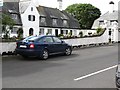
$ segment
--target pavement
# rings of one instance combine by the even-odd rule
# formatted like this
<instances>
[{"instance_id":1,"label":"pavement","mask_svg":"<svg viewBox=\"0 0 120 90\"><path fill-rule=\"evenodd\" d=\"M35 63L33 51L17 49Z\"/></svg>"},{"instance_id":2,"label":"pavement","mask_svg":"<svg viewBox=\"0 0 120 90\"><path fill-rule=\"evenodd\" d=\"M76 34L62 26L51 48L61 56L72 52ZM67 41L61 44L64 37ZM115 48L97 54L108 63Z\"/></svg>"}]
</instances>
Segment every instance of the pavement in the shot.
<instances>
[{"instance_id":1,"label":"pavement","mask_svg":"<svg viewBox=\"0 0 120 90\"><path fill-rule=\"evenodd\" d=\"M20 56L16 56L2 57L3 62L2 63L2 87L5 88L116 88L115 83L115 74L116 66L118 63L118 46L116 45L110 45L112 46L92 47L93 48L80 49L74 50L71 56L67 56L59 55L52 56L47 60L38 60L37 58L33 58L25 59Z\"/></svg>"}]
</instances>

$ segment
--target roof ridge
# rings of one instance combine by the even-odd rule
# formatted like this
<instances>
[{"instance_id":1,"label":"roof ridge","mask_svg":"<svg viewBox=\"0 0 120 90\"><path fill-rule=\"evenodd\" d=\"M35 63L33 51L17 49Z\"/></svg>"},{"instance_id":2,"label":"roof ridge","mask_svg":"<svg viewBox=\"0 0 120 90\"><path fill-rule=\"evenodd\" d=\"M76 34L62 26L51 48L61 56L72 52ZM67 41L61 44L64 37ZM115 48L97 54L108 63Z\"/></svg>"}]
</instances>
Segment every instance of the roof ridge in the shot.
<instances>
[{"instance_id":1,"label":"roof ridge","mask_svg":"<svg viewBox=\"0 0 120 90\"><path fill-rule=\"evenodd\" d=\"M59 9L55 8L44 6L40 5L35 7L39 8L37 7L42 7L52 9L57 9L57 10Z\"/></svg>"}]
</instances>

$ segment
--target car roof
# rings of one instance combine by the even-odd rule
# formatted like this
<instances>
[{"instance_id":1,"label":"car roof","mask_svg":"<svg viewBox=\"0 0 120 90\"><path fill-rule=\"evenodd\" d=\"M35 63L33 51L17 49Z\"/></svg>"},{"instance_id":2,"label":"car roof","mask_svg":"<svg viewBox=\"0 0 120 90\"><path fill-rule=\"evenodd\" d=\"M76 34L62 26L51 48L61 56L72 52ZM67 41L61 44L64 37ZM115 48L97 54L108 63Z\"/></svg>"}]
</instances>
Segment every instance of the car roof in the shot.
<instances>
[{"instance_id":1,"label":"car roof","mask_svg":"<svg viewBox=\"0 0 120 90\"><path fill-rule=\"evenodd\" d=\"M49 36L52 37L56 37L53 35L40 35L36 37L45 37Z\"/></svg>"}]
</instances>

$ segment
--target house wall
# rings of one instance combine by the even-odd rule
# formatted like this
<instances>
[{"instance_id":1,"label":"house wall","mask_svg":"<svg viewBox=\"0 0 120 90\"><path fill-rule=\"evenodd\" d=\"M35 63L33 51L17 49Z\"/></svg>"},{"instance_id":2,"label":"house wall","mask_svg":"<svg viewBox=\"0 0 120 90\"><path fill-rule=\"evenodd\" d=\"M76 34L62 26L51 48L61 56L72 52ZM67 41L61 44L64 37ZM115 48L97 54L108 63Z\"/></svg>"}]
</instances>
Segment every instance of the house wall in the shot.
<instances>
[{"instance_id":1,"label":"house wall","mask_svg":"<svg viewBox=\"0 0 120 90\"><path fill-rule=\"evenodd\" d=\"M32 28L33 28L34 32L33 31L33 35L39 35L39 14L36 8L33 3L31 3L23 14L21 14L21 17L23 25L23 37L25 37L29 36L29 29ZM28 19L28 15L34 15L35 17L35 21L29 21ZM33 11L31 11L31 6L33 9Z\"/></svg>"},{"instance_id":2,"label":"house wall","mask_svg":"<svg viewBox=\"0 0 120 90\"><path fill-rule=\"evenodd\" d=\"M15 26L17 25L13 26L13 29L12 30L8 29L10 30L9 33L9 37L17 37L18 36L17 32L19 29L20 28L23 26ZM5 33L2 33L2 37L4 37ZM6 27L7 30L9 27Z\"/></svg>"},{"instance_id":3,"label":"house wall","mask_svg":"<svg viewBox=\"0 0 120 90\"><path fill-rule=\"evenodd\" d=\"M58 31L58 35L61 34L61 30L65 31L66 30L68 31L68 35L69 34L71 30L72 30L72 35L77 36L79 35L80 30L78 29L62 29L64 28L60 29L62 28L52 28L40 27L40 29L44 29L44 34L45 36L48 32L48 29L52 29L52 34L50 35L55 35L55 30L57 29ZM66 36L67 35L64 31L63 34L64 35Z\"/></svg>"},{"instance_id":4,"label":"house wall","mask_svg":"<svg viewBox=\"0 0 120 90\"><path fill-rule=\"evenodd\" d=\"M107 29L104 33L103 35L96 37L89 37L83 38L69 39L63 39L65 42L73 46L85 45L94 44L105 43L109 43L109 29ZM16 47L16 42L9 42L5 43L0 43L0 48L3 48L1 49L0 50L0 54L2 54L2 52L14 51ZM120 31L119 34L120 36Z\"/></svg>"},{"instance_id":5,"label":"house wall","mask_svg":"<svg viewBox=\"0 0 120 90\"><path fill-rule=\"evenodd\" d=\"M84 30L80 29L82 30L79 30L83 32L83 36L88 36L88 33L91 32L93 34L97 33L95 28L94 30L88 29Z\"/></svg>"}]
</instances>

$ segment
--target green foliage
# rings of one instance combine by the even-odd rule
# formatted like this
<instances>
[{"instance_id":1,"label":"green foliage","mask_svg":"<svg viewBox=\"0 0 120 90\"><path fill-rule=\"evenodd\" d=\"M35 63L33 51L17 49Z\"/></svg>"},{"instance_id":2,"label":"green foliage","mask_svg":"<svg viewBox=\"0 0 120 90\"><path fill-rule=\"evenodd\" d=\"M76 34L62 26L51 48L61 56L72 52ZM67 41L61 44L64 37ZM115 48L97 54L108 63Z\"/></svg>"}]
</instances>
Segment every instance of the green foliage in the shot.
<instances>
[{"instance_id":1,"label":"green foliage","mask_svg":"<svg viewBox=\"0 0 120 90\"><path fill-rule=\"evenodd\" d=\"M63 38L65 36L63 34L59 34L58 37Z\"/></svg>"},{"instance_id":2,"label":"green foliage","mask_svg":"<svg viewBox=\"0 0 120 90\"><path fill-rule=\"evenodd\" d=\"M50 34L48 33L47 31L46 35Z\"/></svg>"},{"instance_id":3,"label":"green foliage","mask_svg":"<svg viewBox=\"0 0 120 90\"><path fill-rule=\"evenodd\" d=\"M97 29L97 33L98 35L102 33L103 33L104 30L102 28L98 27Z\"/></svg>"},{"instance_id":4,"label":"green foliage","mask_svg":"<svg viewBox=\"0 0 120 90\"><path fill-rule=\"evenodd\" d=\"M92 26L94 21L95 20L100 17L101 13L99 9L95 7L90 4L74 4L69 6L68 6L65 11L66 11L75 17L79 22L81 28L84 29L91 29Z\"/></svg>"},{"instance_id":5,"label":"green foliage","mask_svg":"<svg viewBox=\"0 0 120 90\"><path fill-rule=\"evenodd\" d=\"M1 17L0 19L2 19L2 32L5 34L4 37L4 38L8 39L9 37L9 33L15 23L13 19L11 18L9 14L3 14L2 12L2 18Z\"/></svg>"}]
</instances>

